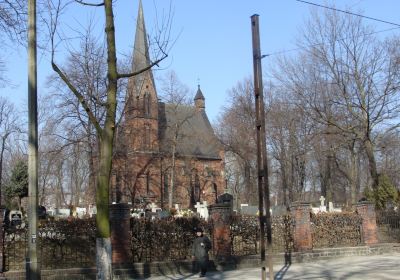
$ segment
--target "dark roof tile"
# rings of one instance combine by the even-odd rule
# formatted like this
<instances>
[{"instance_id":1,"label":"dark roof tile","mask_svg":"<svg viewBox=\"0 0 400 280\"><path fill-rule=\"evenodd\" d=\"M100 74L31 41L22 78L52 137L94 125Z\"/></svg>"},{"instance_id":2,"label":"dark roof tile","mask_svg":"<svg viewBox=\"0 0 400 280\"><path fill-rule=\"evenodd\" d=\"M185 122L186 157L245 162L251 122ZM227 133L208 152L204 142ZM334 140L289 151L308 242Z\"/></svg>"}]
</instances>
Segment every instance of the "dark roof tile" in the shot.
<instances>
[{"instance_id":1,"label":"dark roof tile","mask_svg":"<svg viewBox=\"0 0 400 280\"><path fill-rule=\"evenodd\" d=\"M195 107L182 105L160 103L159 122L159 133L161 145L160 147L162 152L167 153L171 153L175 136L177 139L176 151L179 156L192 156L213 159L220 159L219 151L222 149L222 145L216 137L206 114L204 111L198 111Z\"/></svg>"}]
</instances>

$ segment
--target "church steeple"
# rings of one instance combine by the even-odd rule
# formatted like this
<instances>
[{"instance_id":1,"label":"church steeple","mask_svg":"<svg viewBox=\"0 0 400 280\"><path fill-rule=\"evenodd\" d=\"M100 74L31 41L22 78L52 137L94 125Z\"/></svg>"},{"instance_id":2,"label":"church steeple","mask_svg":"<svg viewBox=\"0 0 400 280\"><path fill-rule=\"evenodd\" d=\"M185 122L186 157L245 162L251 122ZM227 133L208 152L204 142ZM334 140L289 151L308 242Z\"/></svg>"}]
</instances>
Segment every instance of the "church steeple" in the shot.
<instances>
[{"instance_id":1,"label":"church steeple","mask_svg":"<svg viewBox=\"0 0 400 280\"><path fill-rule=\"evenodd\" d=\"M134 46L133 61L133 71L137 71L142 69L150 65L150 59L148 47L147 35L145 25L143 11L142 2L143 1L139 0L139 6L137 20L135 38Z\"/></svg>"},{"instance_id":2,"label":"church steeple","mask_svg":"<svg viewBox=\"0 0 400 280\"><path fill-rule=\"evenodd\" d=\"M154 152L158 150L158 100L152 70L148 70L129 78L127 92L127 96L125 110L125 126L130 128L126 131L130 131L127 136L130 151L141 152ZM144 69L151 65L149 53L149 47L147 39L142 2L143 1L139 0L138 14L137 18L135 39L133 52L132 67L132 72L136 72Z\"/></svg>"},{"instance_id":3,"label":"church steeple","mask_svg":"<svg viewBox=\"0 0 400 280\"><path fill-rule=\"evenodd\" d=\"M136 72L142 70L151 65L151 61L149 53L149 48L146 31L144 17L142 2L143 1L139 0L139 4L138 11L136 27L134 47L133 51L132 68L132 72ZM131 77L129 83L128 94L131 100L135 99L150 98L152 103L157 103L158 98L157 97L155 85L153 76L151 68L141 74Z\"/></svg>"}]
</instances>

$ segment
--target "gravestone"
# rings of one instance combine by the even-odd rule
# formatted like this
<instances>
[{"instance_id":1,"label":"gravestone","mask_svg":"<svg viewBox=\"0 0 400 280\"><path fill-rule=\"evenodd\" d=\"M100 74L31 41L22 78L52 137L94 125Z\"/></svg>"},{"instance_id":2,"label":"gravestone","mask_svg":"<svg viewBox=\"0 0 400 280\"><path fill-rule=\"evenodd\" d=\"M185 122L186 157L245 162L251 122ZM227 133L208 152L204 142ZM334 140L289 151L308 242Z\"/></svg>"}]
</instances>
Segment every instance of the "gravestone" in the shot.
<instances>
[{"instance_id":1,"label":"gravestone","mask_svg":"<svg viewBox=\"0 0 400 280\"><path fill-rule=\"evenodd\" d=\"M332 212L334 208L333 206L333 202L330 201L328 204L330 206L328 208L329 212Z\"/></svg>"},{"instance_id":2,"label":"gravestone","mask_svg":"<svg viewBox=\"0 0 400 280\"><path fill-rule=\"evenodd\" d=\"M320 212L325 212L327 211L326 206L324 202L325 202L325 197L323 196L321 196L319 200L320 200L320 204L321 203L319 208Z\"/></svg>"},{"instance_id":3,"label":"gravestone","mask_svg":"<svg viewBox=\"0 0 400 280\"><path fill-rule=\"evenodd\" d=\"M241 209L241 214L246 215L250 215L254 216L258 215L259 208L257 207L259 206L252 206L246 205L248 206L242 206Z\"/></svg>"},{"instance_id":4,"label":"gravestone","mask_svg":"<svg viewBox=\"0 0 400 280\"><path fill-rule=\"evenodd\" d=\"M272 206L272 210L271 212L272 216L281 216L287 214L288 210L287 212L287 206L283 205L275 205L277 206Z\"/></svg>"},{"instance_id":5,"label":"gravestone","mask_svg":"<svg viewBox=\"0 0 400 280\"><path fill-rule=\"evenodd\" d=\"M219 204L223 204L230 205L232 208L233 204L233 197L232 195L228 193L225 193L221 195L217 198L217 203Z\"/></svg>"},{"instance_id":6,"label":"gravestone","mask_svg":"<svg viewBox=\"0 0 400 280\"><path fill-rule=\"evenodd\" d=\"M153 202L149 205L149 206L151 210L152 213L157 213L163 210L159 207Z\"/></svg>"},{"instance_id":7,"label":"gravestone","mask_svg":"<svg viewBox=\"0 0 400 280\"><path fill-rule=\"evenodd\" d=\"M207 201L202 202L204 203L199 202L198 201L194 207L196 208L197 212L200 216L202 218L206 220L208 219L209 215L207 203Z\"/></svg>"}]
</instances>

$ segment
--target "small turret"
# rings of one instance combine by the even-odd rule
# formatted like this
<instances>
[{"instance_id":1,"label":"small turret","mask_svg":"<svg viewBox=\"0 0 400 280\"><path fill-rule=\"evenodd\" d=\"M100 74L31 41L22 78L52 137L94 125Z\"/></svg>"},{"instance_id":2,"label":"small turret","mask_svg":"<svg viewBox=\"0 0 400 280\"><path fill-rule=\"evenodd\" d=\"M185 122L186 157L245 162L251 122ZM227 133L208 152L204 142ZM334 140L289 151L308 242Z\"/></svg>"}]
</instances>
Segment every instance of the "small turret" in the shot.
<instances>
[{"instance_id":1,"label":"small turret","mask_svg":"<svg viewBox=\"0 0 400 280\"><path fill-rule=\"evenodd\" d=\"M194 98L194 100L195 106L198 111L204 111L205 109L205 99L200 88L200 85L198 85L198 89L196 94Z\"/></svg>"}]
</instances>

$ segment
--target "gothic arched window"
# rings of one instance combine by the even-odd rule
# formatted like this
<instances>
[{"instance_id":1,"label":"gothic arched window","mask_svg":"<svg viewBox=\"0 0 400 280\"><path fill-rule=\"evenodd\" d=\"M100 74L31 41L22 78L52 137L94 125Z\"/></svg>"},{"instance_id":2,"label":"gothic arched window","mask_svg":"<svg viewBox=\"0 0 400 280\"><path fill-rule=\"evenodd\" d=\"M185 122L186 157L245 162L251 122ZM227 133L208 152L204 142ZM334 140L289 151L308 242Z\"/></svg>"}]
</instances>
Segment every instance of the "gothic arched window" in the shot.
<instances>
[{"instance_id":1,"label":"gothic arched window","mask_svg":"<svg viewBox=\"0 0 400 280\"><path fill-rule=\"evenodd\" d=\"M151 140L150 131L150 125L146 124L144 130L145 130L144 133L144 149L149 149L150 147Z\"/></svg>"},{"instance_id":2,"label":"gothic arched window","mask_svg":"<svg viewBox=\"0 0 400 280\"><path fill-rule=\"evenodd\" d=\"M150 117L151 111L151 105L150 94L147 92L145 92L144 97L143 103L144 111L144 115L148 117L149 115Z\"/></svg>"},{"instance_id":3,"label":"gothic arched window","mask_svg":"<svg viewBox=\"0 0 400 280\"><path fill-rule=\"evenodd\" d=\"M199 177L196 173L194 183L194 198L195 202L199 202L200 200L200 182Z\"/></svg>"},{"instance_id":4,"label":"gothic arched window","mask_svg":"<svg viewBox=\"0 0 400 280\"><path fill-rule=\"evenodd\" d=\"M146 174L146 191L147 195L150 195L150 175L148 171Z\"/></svg>"},{"instance_id":5,"label":"gothic arched window","mask_svg":"<svg viewBox=\"0 0 400 280\"><path fill-rule=\"evenodd\" d=\"M168 198L169 190L168 186L169 182L169 177L168 173L165 173L164 175L163 194L164 200L167 200Z\"/></svg>"}]
</instances>

